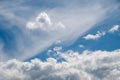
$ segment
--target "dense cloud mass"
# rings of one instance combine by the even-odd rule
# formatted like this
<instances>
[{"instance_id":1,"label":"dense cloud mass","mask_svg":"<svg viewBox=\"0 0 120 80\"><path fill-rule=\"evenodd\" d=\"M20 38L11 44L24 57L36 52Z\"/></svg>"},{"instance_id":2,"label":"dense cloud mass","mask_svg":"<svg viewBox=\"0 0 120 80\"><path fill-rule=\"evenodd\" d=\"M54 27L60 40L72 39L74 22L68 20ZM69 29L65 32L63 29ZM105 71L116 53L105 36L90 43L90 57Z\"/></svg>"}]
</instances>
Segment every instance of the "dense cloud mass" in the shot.
<instances>
[{"instance_id":1,"label":"dense cloud mass","mask_svg":"<svg viewBox=\"0 0 120 80\"><path fill-rule=\"evenodd\" d=\"M65 59L65 61L59 62L57 62L57 60L53 58L48 58L47 61L44 62L38 59L34 59L30 61L32 62L22 62L15 59L7 61L8 62L0 62L0 80L119 80L120 78L120 50L116 50L111 52L105 51L93 51L95 52L89 51L85 51L81 54L78 54L80 53L70 51L63 53L58 52L58 56L59 54L60 58Z\"/></svg>"}]
</instances>

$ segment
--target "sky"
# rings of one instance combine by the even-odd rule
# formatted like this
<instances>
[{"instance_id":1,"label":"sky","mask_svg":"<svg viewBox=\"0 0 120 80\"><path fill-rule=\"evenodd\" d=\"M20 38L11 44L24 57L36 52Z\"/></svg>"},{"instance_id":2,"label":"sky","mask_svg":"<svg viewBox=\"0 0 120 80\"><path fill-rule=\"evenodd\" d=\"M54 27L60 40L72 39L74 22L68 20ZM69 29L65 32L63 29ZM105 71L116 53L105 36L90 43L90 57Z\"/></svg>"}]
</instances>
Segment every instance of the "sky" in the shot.
<instances>
[{"instance_id":1,"label":"sky","mask_svg":"<svg viewBox=\"0 0 120 80\"><path fill-rule=\"evenodd\" d=\"M118 0L72 0L74 1L66 0L0 0L0 80L46 80L120 80L120 58L119 60L120 54L120 18L119 20L120 14L120 1Z\"/></svg>"}]
</instances>

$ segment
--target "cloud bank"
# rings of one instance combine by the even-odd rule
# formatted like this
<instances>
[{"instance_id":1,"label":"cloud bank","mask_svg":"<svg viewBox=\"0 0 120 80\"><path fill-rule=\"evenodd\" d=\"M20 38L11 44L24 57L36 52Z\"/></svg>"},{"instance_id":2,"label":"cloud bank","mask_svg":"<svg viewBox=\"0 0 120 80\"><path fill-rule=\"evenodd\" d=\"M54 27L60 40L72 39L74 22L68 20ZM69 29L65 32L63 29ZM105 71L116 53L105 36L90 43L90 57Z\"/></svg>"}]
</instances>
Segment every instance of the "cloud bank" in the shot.
<instances>
[{"instance_id":1,"label":"cloud bank","mask_svg":"<svg viewBox=\"0 0 120 80\"><path fill-rule=\"evenodd\" d=\"M47 61L44 62L38 59L34 59L30 61L32 62L22 62L15 59L7 61L8 62L0 62L0 80L119 80L120 78L120 50L116 50L111 52L106 51L102 51L98 50L100 51L85 51L81 54L80 54L76 52L70 51L64 53L60 53L59 51L59 57L66 59L64 60L66 61L59 62L54 58L48 58Z\"/></svg>"}]
</instances>

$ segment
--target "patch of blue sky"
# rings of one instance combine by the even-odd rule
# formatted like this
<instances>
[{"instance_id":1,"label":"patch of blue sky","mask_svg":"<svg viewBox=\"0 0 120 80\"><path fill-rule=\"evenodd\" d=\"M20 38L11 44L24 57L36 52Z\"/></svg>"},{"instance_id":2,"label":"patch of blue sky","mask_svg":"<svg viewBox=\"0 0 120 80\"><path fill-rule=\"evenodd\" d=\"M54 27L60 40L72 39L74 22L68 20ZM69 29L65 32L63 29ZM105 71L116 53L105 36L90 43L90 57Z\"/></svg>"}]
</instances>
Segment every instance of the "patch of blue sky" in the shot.
<instances>
[{"instance_id":1,"label":"patch of blue sky","mask_svg":"<svg viewBox=\"0 0 120 80\"><path fill-rule=\"evenodd\" d=\"M101 50L112 51L120 48L120 42L119 44L120 38L120 30L117 31L111 34L112 33L108 33L108 30L115 25L120 25L120 21L119 17L120 17L119 13L120 11L118 10L116 10L110 14L108 14L108 17L104 20L94 26L93 28L89 30L77 39L73 44L68 46L64 44L67 44L63 42L63 43L59 45L60 47L60 45L64 47L62 51L73 50L73 51L77 51L82 53L82 51L87 50L95 51L96 50ZM94 34L98 31L105 31L106 33L106 35L101 37L101 38L94 40L86 40L82 37L90 33L93 34ZM42 54L39 54L34 57L34 58L37 57L39 58L39 56L41 60L41 57L43 61L44 60L49 57L47 54L46 55L48 48L46 51L42 52ZM55 47L57 45L52 45L49 49L51 49ZM83 45L85 46L84 48L80 48L79 45Z\"/></svg>"},{"instance_id":2,"label":"patch of blue sky","mask_svg":"<svg viewBox=\"0 0 120 80\"><path fill-rule=\"evenodd\" d=\"M120 25L120 20L119 16L120 17L119 13L120 11L118 10L117 10L113 13L108 15L110 15L108 18L96 25L94 26L96 27L94 27L85 33L80 37L77 39L75 43L68 48L69 50L69 48L79 51L81 51L77 46L81 44L83 44L85 47L85 49L92 50L104 50L111 51L117 49L119 49L120 47L120 42L119 44L120 38L120 30L119 30L114 33L111 33L113 34L107 32L109 29L115 25ZM105 31L106 33L106 35L98 39L94 40L87 40L83 39L83 35L84 36L88 34L96 34L97 31ZM82 51L84 50L83 48Z\"/></svg>"}]
</instances>

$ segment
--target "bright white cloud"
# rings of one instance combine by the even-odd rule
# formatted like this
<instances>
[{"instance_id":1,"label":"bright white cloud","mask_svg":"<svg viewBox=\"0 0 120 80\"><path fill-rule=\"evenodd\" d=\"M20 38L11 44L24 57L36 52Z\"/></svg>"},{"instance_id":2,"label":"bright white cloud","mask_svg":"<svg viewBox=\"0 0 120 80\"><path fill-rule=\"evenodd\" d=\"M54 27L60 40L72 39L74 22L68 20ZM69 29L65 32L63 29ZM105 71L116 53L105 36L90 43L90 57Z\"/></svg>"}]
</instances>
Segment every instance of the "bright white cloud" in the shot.
<instances>
[{"instance_id":1,"label":"bright white cloud","mask_svg":"<svg viewBox=\"0 0 120 80\"><path fill-rule=\"evenodd\" d=\"M108 32L113 33L116 31L118 31L118 30L120 26L118 25L114 25L111 29L110 28Z\"/></svg>"},{"instance_id":2,"label":"bright white cloud","mask_svg":"<svg viewBox=\"0 0 120 80\"><path fill-rule=\"evenodd\" d=\"M58 30L65 28L65 26L60 22L55 22L53 23L47 13L43 12L42 12L39 14L38 15L35 19L34 21L31 21L26 24L26 27L30 29L34 29L32 30L36 29L40 29L44 31Z\"/></svg>"},{"instance_id":3,"label":"bright white cloud","mask_svg":"<svg viewBox=\"0 0 120 80\"><path fill-rule=\"evenodd\" d=\"M49 28L52 24L52 23L49 16L48 17L47 13L43 12L39 14L38 15L35 19L34 21L30 22L27 23L26 27L30 29L38 29L39 28L45 30L46 30L48 26Z\"/></svg>"},{"instance_id":4,"label":"bright white cloud","mask_svg":"<svg viewBox=\"0 0 120 80\"><path fill-rule=\"evenodd\" d=\"M120 50L116 50L111 52L105 51L95 51L88 54L84 52L84 54L80 54L76 52L72 52L60 53L61 58L63 58L67 61L65 61L58 63L56 59L52 58L48 58L46 62L42 62L42 61L38 59L34 59L30 61L32 62L22 62L15 59L7 61L8 62L0 62L0 80L119 80L120 78Z\"/></svg>"},{"instance_id":5,"label":"bright white cloud","mask_svg":"<svg viewBox=\"0 0 120 80\"><path fill-rule=\"evenodd\" d=\"M93 40L97 39L105 35L105 32L102 32L98 31L97 34L93 35L94 34L89 34L83 37L84 39L88 40L92 39Z\"/></svg>"}]
</instances>

